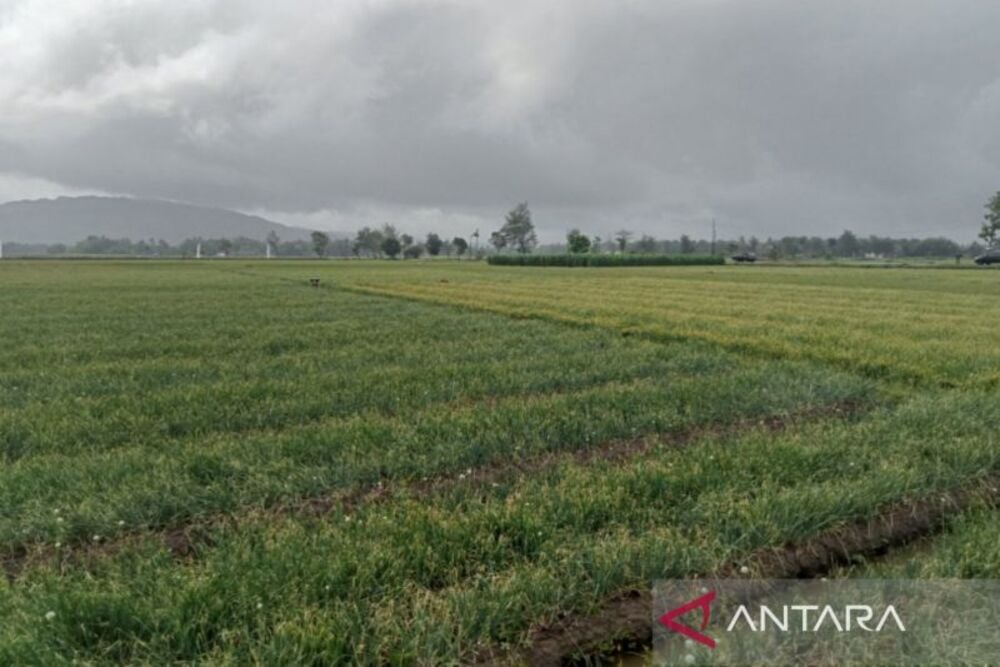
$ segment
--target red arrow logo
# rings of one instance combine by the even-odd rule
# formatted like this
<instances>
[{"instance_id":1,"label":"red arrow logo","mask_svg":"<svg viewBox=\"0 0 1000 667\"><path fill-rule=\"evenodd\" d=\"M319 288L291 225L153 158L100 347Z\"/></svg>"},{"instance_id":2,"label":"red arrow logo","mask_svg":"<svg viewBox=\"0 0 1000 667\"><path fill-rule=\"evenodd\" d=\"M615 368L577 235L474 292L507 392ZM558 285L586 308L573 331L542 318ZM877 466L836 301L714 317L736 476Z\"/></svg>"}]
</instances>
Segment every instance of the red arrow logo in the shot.
<instances>
[{"instance_id":1,"label":"red arrow logo","mask_svg":"<svg viewBox=\"0 0 1000 667\"><path fill-rule=\"evenodd\" d=\"M660 623L666 627L708 647L714 649L717 643L710 637L686 625L673 620L695 609L702 609L702 619L701 630L704 631L710 621L711 611L710 605L716 598L716 591L711 591L681 606L667 612L659 618Z\"/></svg>"}]
</instances>

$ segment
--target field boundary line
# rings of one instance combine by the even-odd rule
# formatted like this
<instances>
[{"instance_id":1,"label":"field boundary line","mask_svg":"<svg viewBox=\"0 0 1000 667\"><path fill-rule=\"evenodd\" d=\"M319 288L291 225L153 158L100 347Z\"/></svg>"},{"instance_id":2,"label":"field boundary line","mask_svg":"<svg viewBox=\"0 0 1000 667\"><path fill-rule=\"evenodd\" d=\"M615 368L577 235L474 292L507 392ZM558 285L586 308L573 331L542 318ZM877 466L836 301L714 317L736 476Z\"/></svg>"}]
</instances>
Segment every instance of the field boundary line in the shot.
<instances>
[{"instance_id":1,"label":"field boundary line","mask_svg":"<svg viewBox=\"0 0 1000 667\"><path fill-rule=\"evenodd\" d=\"M635 327L619 327L541 312L507 312L484 305L474 305L466 303L453 303L427 296L398 293L375 286L355 285L338 285L339 289L369 296L398 299L453 308L473 312L483 312L518 320L537 320L579 329L596 329L655 343L685 343L696 344L731 353L744 354L758 360L810 363L888 385L900 385L909 389L924 387L934 387L952 389L957 386L951 381L932 382L919 374L902 369L867 368L846 362L841 362L810 356L790 356L750 343L725 343L712 339L675 333L646 331ZM981 381L980 386L989 386L989 381Z\"/></svg>"}]
</instances>

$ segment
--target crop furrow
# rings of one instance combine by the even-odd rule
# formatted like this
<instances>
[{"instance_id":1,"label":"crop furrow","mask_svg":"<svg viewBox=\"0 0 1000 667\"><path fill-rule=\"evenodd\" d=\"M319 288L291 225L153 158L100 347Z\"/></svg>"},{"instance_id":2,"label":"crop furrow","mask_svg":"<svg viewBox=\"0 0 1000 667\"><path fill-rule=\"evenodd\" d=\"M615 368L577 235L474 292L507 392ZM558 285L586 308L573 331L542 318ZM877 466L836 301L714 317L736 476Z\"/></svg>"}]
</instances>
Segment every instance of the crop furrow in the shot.
<instances>
[{"instance_id":1,"label":"crop furrow","mask_svg":"<svg viewBox=\"0 0 1000 667\"><path fill-rule=\"evenodd\" d=\"M976 504L1000 502L1000 474L994 473L946 493L894 504L881 509L870 518L845 525L800 542L757 551L738 561L729 563L712 572L692 574L690 578L724 578L752 576L763 579L796 579L822 576L860 556L878 556L935 533L949 520ZM480 664L500 664L524 663L540 667L547 665L586 664L611 642L649 646L652 640L652 598L649 590L630 589L609 598L596 613L585 616L571 615L535 630L527 649L513 653L494 651L477 655L475 661Z\"/></svg>"}]
</instances>

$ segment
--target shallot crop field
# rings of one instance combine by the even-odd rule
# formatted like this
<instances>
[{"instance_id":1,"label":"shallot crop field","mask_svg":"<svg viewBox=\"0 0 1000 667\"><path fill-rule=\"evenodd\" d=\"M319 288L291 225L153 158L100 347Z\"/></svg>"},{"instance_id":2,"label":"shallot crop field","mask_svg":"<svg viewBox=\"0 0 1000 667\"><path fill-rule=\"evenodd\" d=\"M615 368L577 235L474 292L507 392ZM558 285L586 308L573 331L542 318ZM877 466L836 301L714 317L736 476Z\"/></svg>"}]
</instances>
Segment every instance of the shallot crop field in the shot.
<instances>
[{"instance_id":1,"label":"shallot crop field","mask_svg":"<svg viewBox=\"0 0 1000 667\"><path fill-rule=\"evenodd\" d=\"M456 261L5 261L0 262L0 598L0 664L549 664L613 651L617 642L648 639L647 597L653 579L712 575L789 577L900 571L891 554L912 548L906 576L1000 577L994 526L1000 491L1000 273L990 270L813 268L720 266L588 268L507 267Z\"/></svg>"}]
</instances>

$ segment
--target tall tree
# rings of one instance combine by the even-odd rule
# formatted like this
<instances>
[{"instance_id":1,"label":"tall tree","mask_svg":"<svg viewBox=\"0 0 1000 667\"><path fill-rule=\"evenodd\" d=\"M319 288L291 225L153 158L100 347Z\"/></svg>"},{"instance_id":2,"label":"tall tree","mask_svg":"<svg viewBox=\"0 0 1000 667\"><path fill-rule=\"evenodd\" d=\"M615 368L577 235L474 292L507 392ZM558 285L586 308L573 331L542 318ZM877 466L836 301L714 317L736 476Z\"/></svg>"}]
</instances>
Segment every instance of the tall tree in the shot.
<instances>
[{"instance_id":1,"label":"tall tree","mask_svg":"<svg viewBox=\"0 0 1000 667\"><path fill-rule=\"evenodd\" d=\"M680 237L680 249L682 254L693 254L695 250L695 246L692 240L689 236L685 234Z\"/></svg>"},{"instance_id":2,"label":"tall tree","mask_svg":"<svg viewBox=\"0 0 1000 667\"><path fill-rule=\"evenodd\" d=\"M311 238L313 249L316 255L320 257L325 255L327 247L329 244L330 240L328 235L319 231L315 231L311 233Z\"/></svg>"},{"instance_id":3,"label":"tall tree","mask_svg":"<svg viewBox=\"0 0 1000 667\"><path fill-rule=\"evenodd\" d=\"M380 254L382 241L386 238L384 231L374 230L366 226L357 232L352 248L353 252L357 254L363 253L373 257ZM395 237L395 231L389 226L385 226L392 231L392 236Z\"/></svg>"},{"instance_id":4,"label":"tall tree","mask_svg":"<svg viewBox=\"0 0 1000 667\"><path fill-rule=\"evenodd\" d=\"M270 247L272 251L276 253L278 246L280 242L280 238L276 232L273 228L267 235L265 242Z\"/></svg>"},{"instance_id":5,"label":"tall tree","mask_svg":"<svg viewBox=\"0 0 1000 667\"><path fill-rule=\"evenodd\" d=\"M636 244L636 248L640 253L649 254L655 253L657 249L657 243L655 238L647 234L643 234Z\"/></svg>"},{"instance_id":6,"label":"tall tree","mask_svg":"<svg viewBox=\"0 0 1000 667\"><path fill-rule=\"evenodd\" d=\"M463 238L459 237L455 237L452 241L452 245L455 247L456 253L460 257L466 253L468 249L469 245L467 241Z\"/></svg>"},{"instance_id":7,"label":"tall tree","mask_svg":"<svg viewBox=\"0 0 1000 667\"><path fill-rule=\"evenodd\" d=\"M529 253L537 244L537 238L527 202L520 203L506 215L503 227L491 237L491 241L499 249L505 246L516 248L519 253ZM494 237L498 235L503 238L503 246L498 246Z\"/></svg>"},{"instance_id":8,"label":"tall tree","mask_svg":"<svg viewBox=\"0 0 1000 667\"><path fill-rule=\"evenodd\" d=\"M620 252L624 253L626 250L628 242L632 235L631 231L622 229L616 232L614 239L618 246Z\"/></svg>"},{"instance_id":9,"label":"tall tree","mask_svg":"<svg viewBox=\"0 0 1000 667\"><path fill-rule=\"evenodd\" d=\"M443 247L444 243L440 237L435 233L429 233L426 238L425 246L429 255L434 256L439 255Z\"/></svg>"},{"instance_id":10,"label":"tall tree","mask_svg":"<svg viewBox=\"0 0 1000 667\"><path fill-rule=\"evenodd\" d=\"M985 221L980 232L979 236L991 250L997 247L1000 242L1000 191L998 191L990 198L985 207L987 212L984 216Z\"/></svg>"},{"instance_id":11,"label":"tall tree","mask_svg":"<svg viewBox=\"0 0 1000 667\"><path fill-rule=\"evenodd\" d=\"M584 254L590 251L591 247L591 240L578 229L572 229L567 235L567 251L573 254Z\"/></svg>"},{"instance_id":12,"label":"tall tree","mask_svg":"<svg viewBox=\"0 0 1000 667\"><path fill-rule=\"evenodd\" d=\"M837 240L836 245L837 251L840 256L847 257L854 257L860 254L860 243L855 234L849 230L845 230Z\"/></svg>"},{"instance_id":13,"label":"tall tree","mask_svg":"<svg viewBox=\"0 0 1000 667\"><path fill-rule=\"evenodd\" d=\"M381 249L386 255L392 259L396 259L402 249L402 246L399 240L394 236L383 238L381 245Z\"/></svg>"}]
</instances>

